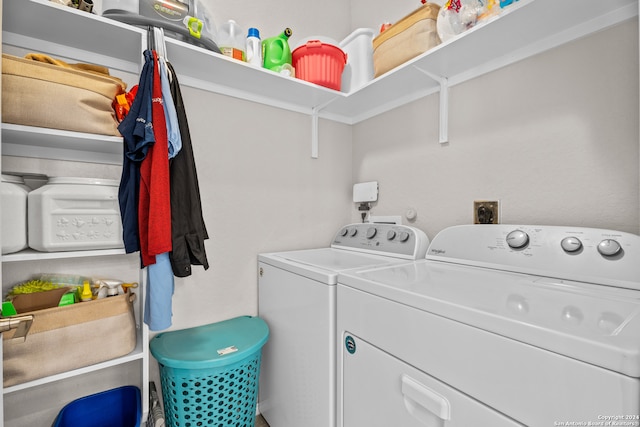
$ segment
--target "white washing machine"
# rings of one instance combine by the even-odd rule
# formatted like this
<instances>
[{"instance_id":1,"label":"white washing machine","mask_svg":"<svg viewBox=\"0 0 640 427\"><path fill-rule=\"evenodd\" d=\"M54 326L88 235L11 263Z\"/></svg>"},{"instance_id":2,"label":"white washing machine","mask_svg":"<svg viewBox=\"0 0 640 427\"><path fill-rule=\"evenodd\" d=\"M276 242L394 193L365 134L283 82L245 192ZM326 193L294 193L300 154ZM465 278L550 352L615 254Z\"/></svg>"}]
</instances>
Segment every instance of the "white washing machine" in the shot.
<instances>
[{"instance_id":1,"label":"white washing machine","mask_svg":"<svg viewBox=\"0 0 640 427\"><path fill-rule=\"evenodd\" d=\"M361 223L345 226L337 233L329 248L324 248L265 254L259 254L259 315L270 327L270 340L263 346L258 403L259 410L271 427L333 427L336 423L336 287L338 273L349 269L405 263L424 258L429 242L427 236L418 229L402 225Z\"/></svg>"},{"instance_id":2,"label":"white washing machine","mask_svg":"<svg viewBox=\"0 0 640 427\"><path fill-rule=\"evenodd\" d=\"M386 426L421 427L427 426L468 427L602 425L640 426L640 236L616 231L573 227L541 226L471 225L446 228L432 240L425 260L409 264L361 269L339 275L337 324L340 347L338 361L338 427Z\"/></svg>"}]
</instances>

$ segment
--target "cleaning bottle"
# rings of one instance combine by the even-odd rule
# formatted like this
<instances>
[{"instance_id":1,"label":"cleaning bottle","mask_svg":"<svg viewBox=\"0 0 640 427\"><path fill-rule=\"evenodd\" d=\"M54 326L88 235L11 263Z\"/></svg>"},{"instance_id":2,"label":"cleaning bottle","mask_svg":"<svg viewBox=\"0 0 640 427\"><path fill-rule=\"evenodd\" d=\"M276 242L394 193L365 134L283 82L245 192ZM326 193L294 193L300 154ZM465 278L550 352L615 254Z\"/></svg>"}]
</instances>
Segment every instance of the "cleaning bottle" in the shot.
<instances>
[{"instance_id":1,"label":"cleaning bottle","mask_svg":"<svg viewBox=\"0 0 640 427\"><path fill-rule=\"evenodd\" d=\"M292 60L292 56L288 40L292 34L292 30L290 28L286 28L280 35L265 39L262 43L263 62L265 68L279 72L283 65L287 64L291 65Z\"/></svg>"},{"instance_id":2,"label":"cleaning bottle","mask_svg":"<svg viewBox=\"0 0 640 427\"><path fill-rule=\"evenodd\" d=\"M83 282L83 286L81 290L79 288L80 299L82 302L91 301L93 296L90 285L89 281L84 280L86 281Z\"/></svg>"},{"instance_id":3,"label":"cleaning bottle","mask_svg":"<svg viewBox=\"0 0 640 427\"><path fill-rule=\"evenodd\" d=\"M261 41L259 31L257 28L249 28L247 37L246 42L246 61L252 65L259 67L263 66Z\"/></svg>"},{"instance_id":4,"label":"cleaning bottle","mask_svg":"<svg viewBox=\"0 0 640 427\"><path fill-rule=\"evenodd\" d=\"M225 55L241 61L245 61L245 42L242 28L233 20L229 20L222 25L218 34L218 46L221 52Z\"/></svg>"}]
</instances>

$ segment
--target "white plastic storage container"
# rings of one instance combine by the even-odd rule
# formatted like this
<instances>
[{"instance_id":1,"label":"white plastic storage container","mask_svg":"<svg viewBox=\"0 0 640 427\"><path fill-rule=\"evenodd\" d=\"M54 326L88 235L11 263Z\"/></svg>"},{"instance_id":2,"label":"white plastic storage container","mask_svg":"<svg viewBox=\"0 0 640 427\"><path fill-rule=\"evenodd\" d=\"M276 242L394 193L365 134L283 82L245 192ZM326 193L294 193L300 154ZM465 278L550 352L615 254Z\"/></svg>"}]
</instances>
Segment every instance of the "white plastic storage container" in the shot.
<instances>
[{"instance_id":1,"label":"white plastic storage container","mask_svg":"<svg viewBox=\"0 0 640 427\"><path fill-rule=\"evenodd\" d=\"M342 75L342 85L341 90L347 93L358 89L373 79L374 75L373 50L373 39L376 33L375 30L368 28L359 28L354 31L348 36L340 42L339 46L347 55L347 62Z\"/></svg>"},{"instance_id":2,"label":"white plastic storage container","mask_svg":"<svg viewBox=\"0 0 640 427\"><path fill-rule=\"evenodd\" d=\"M27 248L27 205L28 191L22 178L17 176L1 174L1 181L2 237L2 254L9 254Z\"/></svg>"},{"instance_id":3,"label":"white plastic storage container","mask_svg":"<svg viewBox=\"0 0 640 427\"><path fill-rule=\"evenodd\" d=\"M222 24L220 29L218 32L218 38L217 43L223 55L242 61L246 61L246 55L245 51L246 47L245 34L243 29L233 20L229 20Z\"/></svg>"},{"instance_id":4,"label":"white plastic storage container","mask_svg":"<svg viewBox=\"0 0 640 427\"><path fill-rule=\"evenodd\" d=\"M47 184L29 193L28 200L29 247L41 251L62 251L119 248L123 247L122 228L118 199L118 181L112 180L89 178L55 177L49 179Z\"/></svg>"}]
</instances>

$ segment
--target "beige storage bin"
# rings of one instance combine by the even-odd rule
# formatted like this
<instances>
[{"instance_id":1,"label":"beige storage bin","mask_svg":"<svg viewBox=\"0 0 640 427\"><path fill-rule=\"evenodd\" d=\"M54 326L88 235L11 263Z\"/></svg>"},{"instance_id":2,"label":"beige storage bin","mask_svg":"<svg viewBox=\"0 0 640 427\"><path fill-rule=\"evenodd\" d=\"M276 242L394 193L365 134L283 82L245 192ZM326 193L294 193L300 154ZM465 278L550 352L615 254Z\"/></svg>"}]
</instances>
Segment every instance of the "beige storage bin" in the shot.
<instances>
[{"instance_id":1,"label":"beige storage bin","mask_svg":"<svg viewBox=\"0 0 640 427\"><path fill-rule=\"evenodd\" d=\"M12 339L16 330L3 332L3 357L4 387L6 387L84 367L129 354L136 347L136 328L133 305L135 294L127 293L122 295L24 313L20 315L34 314L34 320L25 341L21 338Z\"/></svg>"},{"instance_id":2,"label":"beige storage bin","mask_svg":"<svg viewBox=\"0 0 640 427\"><path fill-rule=\"evenodd\" d=\"M2 122L7 123L115 136L121 136L117 129L118 125L112 105L115 96L124 92L126 86L118 79L103 72L92 71L103 68L86 64L69 64L41 55L33 55L41 60L26 59L4 54L2 58ZM76 68L84 65L89 71Z\"/></svg>"},{"instance_id":3,"label":"beige storage bin","mask_svg":"<svg viewBox=\"0 0 640 427\"><path fill-rule=\"evenodd\" d=\"M437 33L436 23L440 6L433 3L426 3L418 9L405 17L374 38L373 45L374 76L377 77L436 46L441 42Z\"/></svg>"}]
</instances>

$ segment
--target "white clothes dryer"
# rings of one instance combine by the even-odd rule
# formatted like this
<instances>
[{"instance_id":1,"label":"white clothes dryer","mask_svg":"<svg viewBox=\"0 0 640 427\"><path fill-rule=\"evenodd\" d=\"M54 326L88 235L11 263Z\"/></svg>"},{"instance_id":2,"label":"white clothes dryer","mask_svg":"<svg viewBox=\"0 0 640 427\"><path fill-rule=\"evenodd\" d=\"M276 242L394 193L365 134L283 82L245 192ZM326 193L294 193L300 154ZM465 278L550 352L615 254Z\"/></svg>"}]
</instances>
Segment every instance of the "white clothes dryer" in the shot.
<instances>
[{"instance_id":1,"label":"white clothes dryer","mask_svg":"<svg viewBox=\"0 0 640 427\"><path fill-rule=\"evenodd\" d=\"M424 258L430 240L421 230L404 225L359 223L348 225L340 229L333 240L330 247L259 255L259 315L269 326L270 338L263 348L260 374L258 408L271 427L334 427L336 423L336 288L338 273L351 269L405 263Z\"/></svg>"},{"instance_id":2,"label":"white clothes dryer","mask_svg":"<svg viewBox=\"0 0 640 427\"><path fill-rule=\"evenodd\" d=\"M425 260L403 265L368 268L339 274L337 323L339 344L338 427L387 426L419 427L430 426L467 427L602 425L640 426L640 236L616 231L574 227L544 226L472 225L446 228L432 240Z\"/></svg>"}]
</instances>

